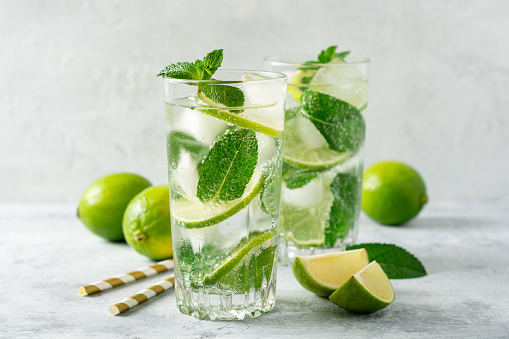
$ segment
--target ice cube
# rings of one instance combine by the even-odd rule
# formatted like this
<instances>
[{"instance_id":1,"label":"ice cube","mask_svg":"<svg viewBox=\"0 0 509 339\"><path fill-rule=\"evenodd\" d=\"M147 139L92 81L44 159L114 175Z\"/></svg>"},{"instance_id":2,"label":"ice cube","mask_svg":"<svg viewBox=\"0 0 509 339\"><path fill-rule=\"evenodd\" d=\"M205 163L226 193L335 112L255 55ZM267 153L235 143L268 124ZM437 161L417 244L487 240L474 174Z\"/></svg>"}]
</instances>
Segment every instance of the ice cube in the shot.
<instances>
[{"instance_id":1,"label":"ice cube","mask_svg":"<svg viewBox=\"0 0 509 339\"><path fill-rule=\"evenodd\" d=\"M293 119L298 119L295 121L297 132L302 142L308 147L314 149L319 148L326 147L327 142L320 132L308 118L299 115Z\"/></svg>"},{"instance_id":2,"label":"ice cube","mask_svg":"<svg viewBox=\"0 0 509 339\"><path fill-rule=\"evenodd\" d=\"M181 188L183 194L189 197L195 197L197 193L197 186L199 178L198 172L196 168L197 164L194 162L189 153L185 152L181 152L181 154L176 171L176 172L172 177L172 181L174 185Z\"/></svg>"},{"instance_id":3,"label":"ice cube","mask_svg":"<svg viewBox=\"0 0 509 339\"><path fill-rule=\"evenodd\" d=\"M346 64L335 64L330 67L322 67L317 71L310 84L310 89L319 92L333 96L345 101L358 108L361 109L366 106L368 97L368 82L367 77L362 74L361 71L353 66Z\"/></svg>"}]
</instances>

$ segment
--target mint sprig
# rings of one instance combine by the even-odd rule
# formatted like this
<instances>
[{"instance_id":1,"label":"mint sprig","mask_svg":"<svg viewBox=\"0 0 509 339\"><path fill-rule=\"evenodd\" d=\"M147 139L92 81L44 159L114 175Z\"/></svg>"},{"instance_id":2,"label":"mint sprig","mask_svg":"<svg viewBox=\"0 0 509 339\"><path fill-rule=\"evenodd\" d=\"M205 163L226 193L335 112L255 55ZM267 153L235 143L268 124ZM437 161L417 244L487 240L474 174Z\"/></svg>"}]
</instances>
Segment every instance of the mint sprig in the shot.
<instances>
[{"instance_id":1,"label":"mint sprig","mask_svg":"<svg viewBox=\"0 0 509 339\"><path fill-rule=\"evenodd\" d=\"M425 269L421 262L413 255L406 250L393 244L367 243L347 247L347 250L365 248L367 252L369 260L370 261L376 260L390 279L404 279L421 277L427 274Z\"/></svg>"},{"instance_id":2,"label":"mint sprig","mask_svg":"<svg viewBox=\"0 0 509 339\"><path fill-rule=\"evenodd\" d=\"M209 53L201 60L197 59L194 63L188 62L181 62L173 63L167 66L160 71L157 76L189 80L213 80L212 76L222 64L223 58L223 49L218 49ZM222 84L218 85L207 84L207 85L198 84L199 91L203 92L206 96L216 103L225 105L227 107L238 107L243 105L245 101L244 93L239 88Z\"/></svg>"},{"instance_id":3,"label":"mint sprig","mask_svg":"<svg viewBox=\"0 0 509 339\"><path fill-rule=\"evenodd\" d=\"M325 228L325 244L328 246L334 246L337 239L344 239L351 227L353 227L358 211L357 207L360 196L360 182L357 177L349 174L342 173L338 173L331 184L330 188L334 198L330 212L330 216Z\"/></svg>"},{"instance_id":4,"label":"mint sprig","mask_svg":"<svg viewBox=\"0 0 509 339\"><path fill-rule=\"evenodd\" d=\"M313 91L306 91L302 96L301 101L305 116L313 123L327 141L330 148L338 152L355 151L359 149L364 142L365 132L365 122L359 110L345 101L336 98L329 95Z\"/></svg>"},{"instance_id":5,"label":"mint sprig","mask_svg":"<svg viewBox=\"0 0 509 339\"><path fill-rule=\"evenodd\" d=\"M254 172L258 157L258 146L255 132L247 129L238 129L230 133L224 134L212 147L199 168L199 179L197 189L197 197L204 202L212 200L220 202L225 201L230 201L241 197Z\"/></svg>"},{"instance_id":6,"label":"mint sprig","mask_svg":"<svg viewBox=\"0 0 509 339\"><path fill-rule=\"evenodd\" d=\"M330 62L334 60L334 59L338 59L342 61L350 54L350 51L345 51L337 53L336 52L336 51L338 47L337 45L333 45L320 52L317 58L317 61L313 60L305 62L305 64L309 65L316 64L325 64Z\"/></svg>"}]
</instances>

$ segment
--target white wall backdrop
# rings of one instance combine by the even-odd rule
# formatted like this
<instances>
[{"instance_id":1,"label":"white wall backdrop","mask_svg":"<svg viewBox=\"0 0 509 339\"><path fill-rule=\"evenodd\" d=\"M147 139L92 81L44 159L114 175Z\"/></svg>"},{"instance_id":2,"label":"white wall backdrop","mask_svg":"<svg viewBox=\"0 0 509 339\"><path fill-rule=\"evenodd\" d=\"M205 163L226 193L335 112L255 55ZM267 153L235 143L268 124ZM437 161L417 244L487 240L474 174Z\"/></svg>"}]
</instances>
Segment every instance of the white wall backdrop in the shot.
<instances>
[{"instance_id":1,"label":"white wall backdrop","mask_svg":"<svg viewBox=\"0 0 509 339\"><path fill-rule=\"evenodd\" d=\"M504 0L350 1L325 0L307 1L286 0L240 1L165 1L161 0L117 1L52 1L2 0L0 11L0 201L77 201L88 184L102 175L121 170L143 174L154 183L166 183L165 134L161 82L154 75L169 62L197 59L216 47L225 49L225 68L263 68L263 57L275 54L316 53L325 47L339 43L341 49L350 49L371 59L370 103L367 113L366 165L385 159L397 159L415 166L425 178L431 201L460 200L509 201L509 2Z\"/></svg>"}]
</instances>

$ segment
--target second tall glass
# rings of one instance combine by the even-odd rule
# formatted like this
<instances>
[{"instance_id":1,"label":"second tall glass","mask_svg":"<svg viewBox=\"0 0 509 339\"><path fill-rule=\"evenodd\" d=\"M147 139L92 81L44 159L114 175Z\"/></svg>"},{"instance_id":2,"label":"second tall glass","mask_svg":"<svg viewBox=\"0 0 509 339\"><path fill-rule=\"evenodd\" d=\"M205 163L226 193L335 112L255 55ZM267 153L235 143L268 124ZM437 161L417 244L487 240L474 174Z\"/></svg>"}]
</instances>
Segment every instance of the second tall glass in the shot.
<instances>
[{"instance_id":1,"label":"second tall glass","mask_svg":"<svg viewBox=\"0 0 509 339\"><path fill-rule=\"evenodd\" d=\"M289 80L287 93L283 158L283 175L281 213L280 260L284 263L292 263L296 256L323 253L343 249L347 246L355 243L358 231L358 219L360 211L363 164L363 148L365 136L365 122L361 112L367 107L368 83L368 60L364 58L348 58L323 64L305 62L313 59L312 55L299 57L270 57L265 60L270 70L286 74Z\"/></svg>"}]
</instances>

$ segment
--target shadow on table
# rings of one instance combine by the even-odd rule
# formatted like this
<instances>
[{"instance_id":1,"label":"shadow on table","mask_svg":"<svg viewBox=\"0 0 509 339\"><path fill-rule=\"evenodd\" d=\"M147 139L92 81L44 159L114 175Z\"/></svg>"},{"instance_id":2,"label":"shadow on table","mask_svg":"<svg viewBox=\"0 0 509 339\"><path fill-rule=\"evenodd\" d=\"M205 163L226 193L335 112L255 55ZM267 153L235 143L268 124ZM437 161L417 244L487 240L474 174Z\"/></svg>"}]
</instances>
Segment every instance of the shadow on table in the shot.
<instances>
[{"instance_id":1,"label":"shadow on table","mask_svg":"<svg viewBox=\"0 0 509 339\"><path fill-rule=\"evenodd\" d=\"M398 226L392 226L382 225L380 226L391 228L420 229L434 231L458 228L458 229L471 228L475 228L492 225L497 222L493 219L460 216L434 217L436 216L419 216L405 224Z\"/></svg>"}]
</instances>

